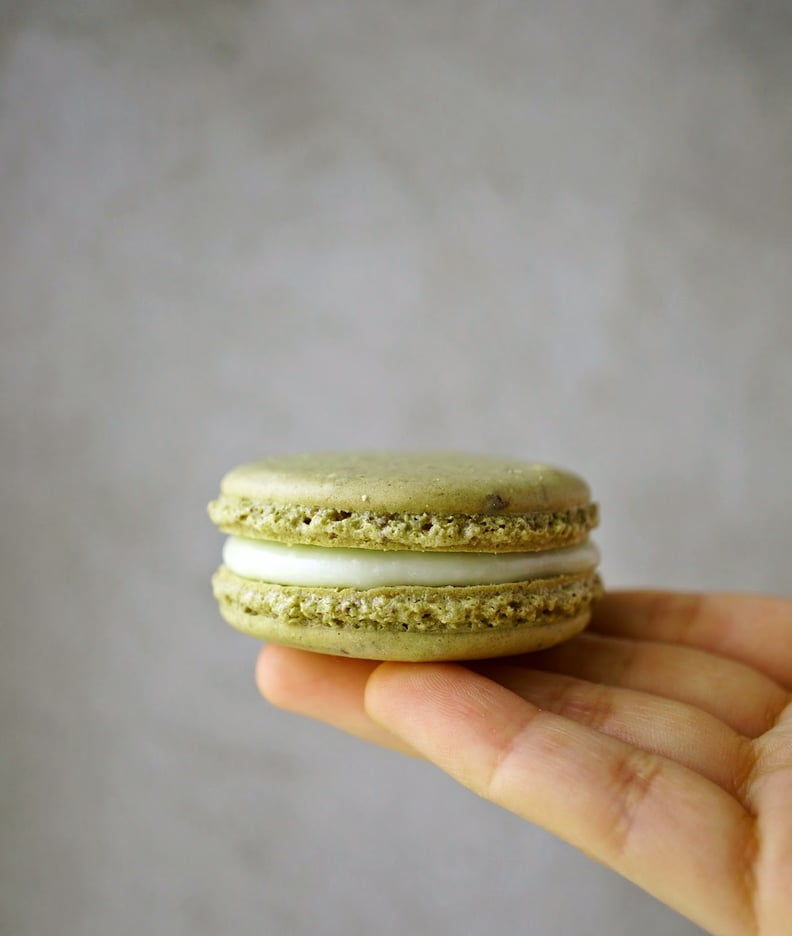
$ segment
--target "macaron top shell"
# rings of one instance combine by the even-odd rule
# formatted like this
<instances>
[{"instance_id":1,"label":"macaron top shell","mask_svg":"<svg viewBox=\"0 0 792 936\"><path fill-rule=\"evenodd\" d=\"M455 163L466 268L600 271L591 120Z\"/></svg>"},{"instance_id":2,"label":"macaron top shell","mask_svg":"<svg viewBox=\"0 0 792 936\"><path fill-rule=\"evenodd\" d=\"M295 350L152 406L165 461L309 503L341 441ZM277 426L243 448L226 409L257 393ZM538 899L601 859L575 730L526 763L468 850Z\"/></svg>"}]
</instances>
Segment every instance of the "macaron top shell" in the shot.
<instances>
[{"instance_id":1,"label":"macaron top shell","mask_svg":"<svg viewBox=\"0 0 792 936\"><path fill-rule=\"evenodd\" d=\"M483 551L515 551L557 548L584 540L597 522L597 509L586 483L575 474L541 463L471 454L382 452L304 454L276 457L234 468L222 480L220 497L209 506L210 517L226 533L281 542L380 549L405 549Z\"/></svg>"},{"instance_id":2,"label":"macaron top shell","mask_svg":"<svg viewBox=\"0 0 792 936\"><path fill-rule=\"evenodd\" d=\"M547 465L487 456L446 453L429 454L372 452L301 454L267 459L233 469L222 480L221 489L224 494L275 503L315 505L331 508L392 513L513 514L563 510L588 504L590 490L582 479L568 472Z\"/></svg>"}]
</instances>

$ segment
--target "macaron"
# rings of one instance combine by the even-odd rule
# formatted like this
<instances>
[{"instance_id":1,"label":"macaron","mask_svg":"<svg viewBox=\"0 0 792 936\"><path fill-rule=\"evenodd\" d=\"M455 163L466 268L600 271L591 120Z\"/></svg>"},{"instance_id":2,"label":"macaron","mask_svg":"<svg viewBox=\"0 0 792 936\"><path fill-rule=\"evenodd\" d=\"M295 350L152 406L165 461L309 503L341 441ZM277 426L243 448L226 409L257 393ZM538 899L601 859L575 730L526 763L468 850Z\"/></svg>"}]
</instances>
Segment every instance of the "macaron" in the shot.
<instances>
[{"instance_id":1,"label":"macaron","mask_svg":"<svg viewBox=\"0 0 792 936\"><path fill-rule=\"evenodd\" d=\"M545 649L583 631L602 586L597 571L599 554L589 535L599 518L587 484L575 474L546 464L473 454L382 452L337 452L272 457L235 468L222 479L220 496L209 505L210 519L228 536L212 586L223 618L238 630L262 640L322 653L378 660L428 661L491 658Z\"/></svg>"}]
</instances>

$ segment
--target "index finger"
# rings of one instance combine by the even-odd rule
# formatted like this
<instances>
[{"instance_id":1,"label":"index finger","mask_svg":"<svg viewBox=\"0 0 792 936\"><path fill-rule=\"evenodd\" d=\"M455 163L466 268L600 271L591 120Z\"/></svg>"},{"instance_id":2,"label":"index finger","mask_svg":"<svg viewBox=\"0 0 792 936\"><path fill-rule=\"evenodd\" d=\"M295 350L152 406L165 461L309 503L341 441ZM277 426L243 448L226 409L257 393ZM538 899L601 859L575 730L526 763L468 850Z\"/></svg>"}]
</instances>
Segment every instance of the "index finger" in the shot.
<instances>
[{"instance_id":1,"label":"index finger","mask_svg":"<svg viewBox=\"0 0 792 936\"><path fill-rule=\"evenodd\" d=\"M752 820L739 803L711 781L677 763L639 749L536 706L469 669L451 664L409 664L385 663L371 674L366 691L367 712L380 724L478 794L547 829L618 872L705 927L724 934L746 933L753 929L749 890L746 884L752 855Z\"/></svg>"}]
</instances>

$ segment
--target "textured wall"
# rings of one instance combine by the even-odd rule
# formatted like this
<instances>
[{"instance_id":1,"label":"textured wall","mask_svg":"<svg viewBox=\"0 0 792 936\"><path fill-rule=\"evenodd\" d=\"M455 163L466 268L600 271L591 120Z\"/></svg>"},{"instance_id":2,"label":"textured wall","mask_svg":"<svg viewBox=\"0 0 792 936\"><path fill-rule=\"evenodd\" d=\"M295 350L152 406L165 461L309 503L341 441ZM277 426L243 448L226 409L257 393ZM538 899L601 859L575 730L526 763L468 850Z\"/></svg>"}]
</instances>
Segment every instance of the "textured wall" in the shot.
<instances>
[{"instance_id":1,"label":"textured wall","mask_svg":"<svg viewBox=\"0 0 792 936\"><path fill-rule=\"evenodd\" d=\"M456 787L439 773L266 707L252 686L255 645L221 625L207 582L221 546L203 511L226 467L268 452L343 446L457 447L552 459L587 474L603 507L604 570L608 583L789 591L792 435L792 56L788 4L606 0L598 3L227 0L0 2L0 468L2 475L0 714L0 931L4 936L182 934L385 936L408 933L689 934L695 929L635 889L539 831Z\"/></svg>"}]
</instances>

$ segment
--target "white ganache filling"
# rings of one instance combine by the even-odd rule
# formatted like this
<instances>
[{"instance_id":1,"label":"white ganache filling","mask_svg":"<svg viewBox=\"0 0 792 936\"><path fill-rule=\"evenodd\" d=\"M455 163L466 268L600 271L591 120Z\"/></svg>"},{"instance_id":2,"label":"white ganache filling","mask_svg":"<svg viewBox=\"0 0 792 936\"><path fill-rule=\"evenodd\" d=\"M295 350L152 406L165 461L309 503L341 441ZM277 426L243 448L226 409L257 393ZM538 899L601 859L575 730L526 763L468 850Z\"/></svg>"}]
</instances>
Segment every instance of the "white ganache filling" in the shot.
<instances>
[{"instance_id":1,"label":"white ganache filling","mask_svg":"<svg viewBox=\"0 0 792 936\"><path fill-rule=\"evenodd\" d=\"M487 553L411 551L289 545L269 541L229 536L223 550L223 560L228 569L243 578L281 585L371 588L406 585L429 586L463 586L500 584L584 572L595 567L599 559L597 547L590 541L564 548L539 552Z\"/></svg>"}]
</instances>

